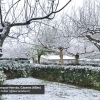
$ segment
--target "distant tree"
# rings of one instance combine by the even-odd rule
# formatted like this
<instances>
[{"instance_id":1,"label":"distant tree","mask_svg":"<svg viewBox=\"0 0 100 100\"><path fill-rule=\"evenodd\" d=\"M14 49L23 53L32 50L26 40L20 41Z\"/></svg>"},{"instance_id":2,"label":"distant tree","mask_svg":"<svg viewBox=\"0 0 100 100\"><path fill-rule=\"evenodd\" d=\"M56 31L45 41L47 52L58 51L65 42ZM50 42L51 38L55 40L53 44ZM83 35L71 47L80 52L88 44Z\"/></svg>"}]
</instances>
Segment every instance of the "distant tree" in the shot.
<instances>
[{"instance_id":1,"label":"distant tree","mask_svg":"<svg viewBox=\"0 0 100 100\"><path fill-rule=\"evenodd\" d=\"M67 53L75 57L75 65L79 65L79 61L80 55L89 54L95 52L93 51L89 52L77 53L75 54L71 52L67 51Z\"/></svg>"},{"instance_id":2,"label":"distant tree","mask_svg":"<svg viewBox=\"0 0 100 100\"><path fill-rule=\"evenodd\" d=\"M38 64L40 64L40 59L42 55L46 55L53 52L53 50L51 50L40 45L35 45L37 46L33 47L33 51L35 52L32 56L33 62L35 58L38 58Z\"/></svg>"},{"instance_id":3,"label":"distant tree","mask_svg":"<svg viewBox=\"0 0 100 100\"><path fill-rule=\"evenodd\" d=\"M71 17L70 15L69 17L71 20L73 24L72 23L72 27L74 27L73 32L76 27L77 31L77 33L76 31L77 37L81 38L80 37L91 42L99 51L100 53L100 19L99 21L100 17L100 1L98 0L83 0L83 6L79 8L78 7L78 11L77 9L75 13L74 11L72 15L71 13ZM68 15L66 16L68 17Z\"/></svg>"},{"instance_id":4,"label":"distant tree","mask_svg":"<svg viewBox=\"0 0 100 100\"><path fill-rule=\"evenodd\" d=\"M41 32L41 37L39 34L39 40L41 44L45 47L50 48L50 49L55 51L55 53L59 55L61 64L62 66L64 63L63 56L64 50L68 48L69 44L71 38L70 37L68 38L63 31L61 25L60 26L58 22L54 22L52 27L51 25L50 27L50 25L43 28L41 30L42 34ZM61 21L60 19L59 21Z\"/></svg>"},{"instance_id":5,"label":"distant tree","mask_svg":"<svg viewBox=\"0 0 100 100\"><path fill-rule=\"evenodd\" d=\"M16 58L22 58L20 57L25 58L29 58L30 50L31 50L31 46L29 44L18 42L14 41L16 42L8 41L4 41L7 43L4 43L3 48L3 57L9 57L14 58L18 57ZM10 38L10 40L11 40L11 39ZM11 44L11 42L12 42L12 43ZM15 45L16 45L16 46L15 47Z\"/></svg>"},{"instance_id":6,"label":"distant tree","mask_svg":"<svg viewBox=\"0 0 100 100\"><path fill-rule=\"evenodd\" d=\"M87 42L86 41L82 42L82 39L81 42L77 40L77 43L74 42L72 45L70 45L70 47L66 51L70 55L75 57L75 65L78 65L79 64L79 59L83 58L83 55L88 55L88 54L90 55L96 51L92 48L90 46L91 46L90 43ZM89 51L87 47L90 47L91 48ZM87 43L85 44L85 42ZM81 55L81 58L80 58ZM80 38L81 39L81 38ZM90 45L90 46L89 45Z\"/></svg>"}]
</instances>

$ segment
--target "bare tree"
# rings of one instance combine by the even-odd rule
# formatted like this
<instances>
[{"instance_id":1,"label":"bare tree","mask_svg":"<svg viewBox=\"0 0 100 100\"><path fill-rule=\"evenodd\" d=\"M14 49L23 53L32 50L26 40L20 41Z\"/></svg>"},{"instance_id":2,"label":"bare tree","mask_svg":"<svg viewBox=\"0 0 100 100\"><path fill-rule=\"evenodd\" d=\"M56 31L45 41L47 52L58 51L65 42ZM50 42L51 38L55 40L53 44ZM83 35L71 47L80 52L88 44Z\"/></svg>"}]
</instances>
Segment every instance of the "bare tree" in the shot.
<instances>
[{"instance_id":1,"label":"bare tree","mask_svg":"<svg viewBox=\"0 0 100 100\"><path fill-rule=\"evenodd\" d=\"M100 19L99 21L100 17L100 6L99 8L100 4L100 1L96 0L84 0L83 5L82 7L78 9L75 13L73 11L73 17L72 15L69 17L73 22L76 26L79 33L77 37L80 37L88 40L96 46L99 51L100 51Z\"/></svg>"},{"instance_id":2,"label":"bare tree","mask_svg":"<svg viewBox=\"0 0 100 100\"><path fill-rule=\"evenodd\" d=\"M63 55L65 50L66 49L70 46L68 45L70 41L70 37L65 36L63 32L61 25L62 27L62 25L57 22L55 22L51 24L55 24L52 26L48 25L50 26L46 26L43 28L41 30L42 34L41 32L41 37L39 34L39 41L43 46L48 48L54 50L56 54L58 54L60 58L61 65L64 65ZM59 22L61 21L60 19Z\"/></svg>"},{"instance_id":3,"label":"bare tree","mask_svg":"<svg viewBox=\"0 0 100 100\"><path fill-rule=\"evenodd\" d=\"M15 26L26 26L31 25L29 24L33 23L38 20L47 19L52 19L56 16L54 15L59 12L65 8L71 1L71 0L68 1L64 6L59 9L58 8L59 4L59 0L9 0L11 1L5 0L0 0L0 47L2 47L3 43L6 38L7 37L9 36L11 28ZM0 49L2 53L2 48L0 48ZM1 55L2 57L2 54Z\"/></svg>"},{"instance_id":4,"label":"bare tree","mask_svg":"<svg viewBox=\"0 0 100 100\"><path fill-rule=\"evenodd\" d=\"M7 57L10 58L8 57L13 58L22 58L20 57L25 58L29 58L29 55L31 51L31 45L30 44L22 43L18 41L18 42L14 41L10 41L14 39L12 39L8 40L10 39L6 39L5 43L6 42L5 44L4 42L3 49L3 57Z\"/></svg>"},{"instance_id":5,"label":"bare tree","mask_svg":"<svg viewBox=\"0 0 100 100\"><path fill-rule=\"evenodd\" d=\"M89 54L95 52L93 51L89 52L77 53L75 54L71 52L67 51L67 53L75 57L75 65L79 65L79 59L80 55Z\"/></svg>"}]
</instances>

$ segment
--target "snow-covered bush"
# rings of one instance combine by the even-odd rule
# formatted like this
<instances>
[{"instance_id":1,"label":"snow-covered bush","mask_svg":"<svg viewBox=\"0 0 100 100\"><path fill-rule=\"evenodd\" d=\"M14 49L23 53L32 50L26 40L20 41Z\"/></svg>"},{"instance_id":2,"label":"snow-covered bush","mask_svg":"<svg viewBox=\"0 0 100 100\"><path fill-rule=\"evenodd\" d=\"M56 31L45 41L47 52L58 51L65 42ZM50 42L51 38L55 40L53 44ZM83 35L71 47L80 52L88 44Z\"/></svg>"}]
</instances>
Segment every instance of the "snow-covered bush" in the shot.
<instances>
[{"instance_id":1,"label":"snow-covered bush","mask_svg":"<svg viewBox=\"0 0 100 100\"><path fill-rule=\"evenodd\" d=\"M100 88L100 67L86 66L63 66L47 65L43 66L45 65L31 65L33 66L31 72L33 77L46 79L52 81L56 81L60 82L69 83L76 84L84 86L97 86L97 84Z\"/></svg>"},{"instance_id":2,"label":"snow-covered bush","mask_svg":"<svg viewBox=\"0 0 100 100\"><path fill-rule=\"evenodd\" d=\"M46 79L52 81L64 82L65 83L78 84L84 86L96 86L100 87L100 67L86 66L80 66L82 65L75 66L70 65L66 66L54 65L49 65L33 64L13 64L11 67L9 64L5 64L7 65L2 66L2 68L4 72L7 76L8 79L15 78L24 77L33 76L31 77Z\"/></svg>"},{"instance_id":3,"label":"snow-covered bush","mask_svg":"<svg viewBox=\"0 0 100 100\"><path fill-rule=\"evenodd\" d=\"M7 76L7 79L11 79L16 78L25 77L29 76L30 69L30 65L26 63L6 63L4 64L3 62L2 67L2 69Z\"/></svg>"},{"instance_id":4,"label":"snow-covered bush","mask_svg":"<svg viewBox=\"0 0 100 100\"><path fill-rule=\"evenodd\" d=\"M0 85L3 85L3 83L6 79L6 75L1 71L0 72Z\"/></svg>"}]
</instances>

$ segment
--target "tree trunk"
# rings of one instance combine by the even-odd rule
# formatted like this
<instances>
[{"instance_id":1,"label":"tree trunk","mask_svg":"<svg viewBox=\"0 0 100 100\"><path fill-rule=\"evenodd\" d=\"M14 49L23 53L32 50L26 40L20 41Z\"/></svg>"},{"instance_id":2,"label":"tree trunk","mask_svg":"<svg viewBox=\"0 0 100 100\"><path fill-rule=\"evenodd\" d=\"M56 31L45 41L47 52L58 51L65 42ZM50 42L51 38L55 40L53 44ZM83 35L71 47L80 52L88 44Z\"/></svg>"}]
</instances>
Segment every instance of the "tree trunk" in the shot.
<instances>
[{"instance_id":1,"label":"tree trunk","mask_svg":"<svg viewBox=\"0 0 100 100\"><path fill-rule=\"evenodd\" d=\"M38 64L40 64L40 57L42 57L38 55Z\"/></svg>"},{"instance_id":2,"label":"tree trunk","mask_svg":"<svg viewBox=\"0 0 100 100\"><path fill-rule=\"evenodd\" d=\"M75 64L78 65L79 63L79 54L76 54L75 57Z\"/></svg>"},{"instance_id":3,"label":"tree trunk","mask_svg":"<svg viewBox=\"0 0 100 100\"><path fill-rule=\"evenodd\" d=\"M2 34L0 34L0 56L1 58L3 54L2 53L2 46L4 41L4 37L3 39Z\"/></svg>"},{"instance_id":4,"label":"tree trunk","mask_svg":"<svg viewBox=\"0 0 100 100\"><path fill-rule=\"evenodd\" d=\"M32 57L32 61L34 64L35 60L34 62L34 57Z\"/></svg>"},{"instance_id":5,"label":"tree trunk","mask_svg":"<svg viewBox=\"0 0 100 100\"><path fill-rule=\"evenodd\" d=\"M4 42L4 41L8 35L10 31L11 26L9 22L5 22L3 27L1 24L2 28L0 28L0 58L2 55L2 46Z\"/></svg>"},{"instance_id":6,"label":"tree trunk","mask_svg":"<svg viewBox=\"0 0 100 100\"><path fill-rule=\"evenodd\" d=\"M60 47L58 48L60 52L59 53L61 65L64 65L63 54L63 49L64 48Z\"/></svg>"},{"instance_id":7,"label":"tree trunk","mask_svg":"<svg viewBox=\"0 0 100 100\"><path fill-rule=\"evenodd\" d=\"M96 43L94 43L94 44L98 49L100 53L100 45L99 45Z\"/></svg>"},{"instance_id":8,"label":"tree trunk","mask_svg":"<svg viewBox=\"0 0 100 100\"><path fill-rule=\"evenodd\" d=\"M96 46L100 53L100 43L99 45L100 41L100 40L92 38L90 35L86 35L87 38ZM94 42L93 43L93 41L94 41Z\"/></svg>"}]
</instances>

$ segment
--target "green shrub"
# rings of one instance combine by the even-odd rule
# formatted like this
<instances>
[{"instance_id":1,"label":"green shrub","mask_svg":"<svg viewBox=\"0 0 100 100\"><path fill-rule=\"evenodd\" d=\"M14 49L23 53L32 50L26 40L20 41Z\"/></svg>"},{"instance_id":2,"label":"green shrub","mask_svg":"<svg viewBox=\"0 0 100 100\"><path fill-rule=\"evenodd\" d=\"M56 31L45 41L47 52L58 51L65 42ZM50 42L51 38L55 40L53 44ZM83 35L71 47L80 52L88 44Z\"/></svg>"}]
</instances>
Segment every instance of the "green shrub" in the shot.
<instances>
[{"instance_id":1,"label":"green shrub","mask_svg":"<svg viewBox=\"0 0 100 100\"><path fill-rule=\"evenodd\" d=\"M0 100L3 100L2 97L1 93L0 96Z\"/></svg>"},{"instance_id":2,"label":"green shrub","mask_svg":"<svg viewBox=\"0 0 100 100\"><path fill-rule=\"evenodd\" d=\"M6 75L1 71L0 72L0 85L4 85L3 84L6 79Z\"/></svg>"},{"instance_id":3,"label":"green shrub","mask_svg":"<svg viewBox=\"0 0 100 100\"><path fill-rule=\"evenodd\" d=\"M96 72L98 71L94 71L87 68L78 68L80 69L76 68L71 68L55 67L43 67L39 68L41 67L35 67L37 68L32 68L31 72L31 76L35 77L36 78L41 78L46 79L52 81L62 82L67 83L78 84L84 86L95 86L100 83L100 71Z\"/></svg>"},{"instance_id":4,"label":"green shrub","mask_svg":"<svg viewBox=\"0 0 100 100\"><path fill-rule=\"evenodd\" d=\"M76 66L72 66L68 65L69 66L52 65L37 65L31 64L33 65L21 65L15 66L17 65L9 66L7 65L3 67L3 70L6 75L7 75L7 79L11 79L15 78L26 77L31 76L35 78L39 78L44 79L51 81L55 81L59 82L68 83L75 84L87 87L87 86L90 87L96 86L97 88L97 85L100 89L100 71L99 67L97 68L92 66L86 67L88 66L79 66L81 65Z\"/></svg>"}]
</instances>

